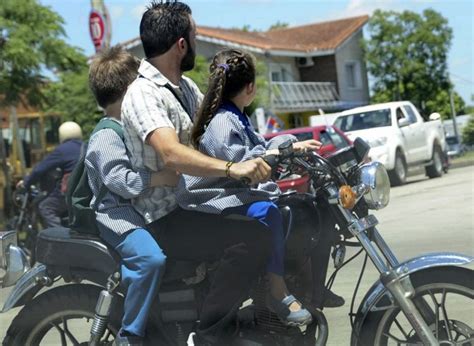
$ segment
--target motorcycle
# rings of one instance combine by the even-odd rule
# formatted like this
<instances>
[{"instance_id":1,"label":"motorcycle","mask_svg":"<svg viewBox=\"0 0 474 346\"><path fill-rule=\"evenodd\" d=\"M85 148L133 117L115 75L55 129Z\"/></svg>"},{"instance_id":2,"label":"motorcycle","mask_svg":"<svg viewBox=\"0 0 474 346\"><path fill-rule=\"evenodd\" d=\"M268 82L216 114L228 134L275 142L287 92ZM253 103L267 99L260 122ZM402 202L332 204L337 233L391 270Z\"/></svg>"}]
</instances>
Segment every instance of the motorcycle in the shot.
<instances>
[{"instance_id":1,"label":"motorcycle","mask_svg":"<svg viewBox=\"0 0 474 346\"><path fill-rule=\"evenodd\" d=\"M266 157L276 176L307 173L312 184L308 193L285 193L277 201L283 216L287 242L286 279L290 290L299 298L304 299L315 283L307 279L306 267L313 252L325 236L330 234L334 242L333 258L337 269L327 283L329 289L339 270L359 254L365 252L365 258L352 300L350 317L352 330L351 346L404 344L411 345L473 345L474 333L468 311L474 297L474 272L468 266L474 262L474 257L453 253L436 253L420 256L400 263L377 229L378 220L367 211L385 208L389 202L390 183L385 168L379 162L367 162L368 144L357 138L353 146L339 151L325 159L312 152L293 151L291 143L281 144L278 155ZM0 264L7 272L8 280L4 286L16 284L4 305L2 312L24 305L9 327L3 345L38 345L48 342L64 345L111 345L121 325L124 289L120 286L119 258L98 239L63 228L52 228L40 232L37 243L37 264L26 272L12 236L1 236ZM150 344L185 345L199 318L199 309L212 279L214 263L169 262L147 326L147 337ZM266 284L263 277L253 285L248 297L236 313L227 345L325 345L328 334L328 326L321 309L311 309L314 321L306 327L290 327L284 325L265 305ZM381 275L364 296L356 313L351 311L368 257ZM330 211L329 216L335 227L323 228L320 220L322 208ZM345 261L346 246L360 246L360 251ZM54 287L37 296L42 287L49 287L61 278L68 284Z\"/></svg>"},{"instance_id":2,"label":"motorcycle","mask_svg":"<svg viewBox=\"0 0 474 346\"><path fill-rule=\"evenodd\" d=\"M34 264L35 260L36 240L39 232L45 228L38 210L39 205L53 190L55 185L59 183L63 174L61 169L56 169L48 174L38 185L32 185L27 188L22 187L18 187L14 190L12 195L13 211L13 216L8 219L6 223L6 230L16 232L17 238L17 243L26 254L30 265ZM61 215L61 226L68 226L68 219L67 214Z\"/></svg>"},{"instance_id":3,"label":"motorcycle","mask_svg":"<svg viewBox=\"0 0 474 346\"><path fill-rule=\"evenodd\" d=\"M47 193L41 190L34 185L31 185L28 189L22 188L18 188L14 190L12 198L14 209L14 215L7 221L6 226L7 230L16 232L18 239L18 244L25 252L30 263L34 264L35 251L37 234L42 228L41 220L37 208L39 203L47 197Z\"/></svg>"}]
</instances>

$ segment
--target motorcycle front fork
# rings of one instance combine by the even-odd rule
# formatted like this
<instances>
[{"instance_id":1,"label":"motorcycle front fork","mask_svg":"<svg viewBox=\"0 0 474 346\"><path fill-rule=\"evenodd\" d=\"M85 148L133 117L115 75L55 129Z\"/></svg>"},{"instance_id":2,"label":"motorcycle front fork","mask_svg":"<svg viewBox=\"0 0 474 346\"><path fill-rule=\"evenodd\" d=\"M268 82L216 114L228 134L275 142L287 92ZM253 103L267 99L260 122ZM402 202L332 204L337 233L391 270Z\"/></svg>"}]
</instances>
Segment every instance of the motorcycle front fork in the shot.
<instances>
[{"instance_id":1,"label":"motorcycle front fork","mask_svg":"<svg viewBox=\"0 0 474 346\"><path fill-rule=\"evenodd\" d=\"M100 344L100 340L104 334L106 329L110 314L112 306L114 296L114 292L120 283L120 275L117 271L109 277L107 282L106 289L102 290L100 294L96 305L94 319L91 327L90 334L91 335L89 343L90 346L96 346Z\"/></svg>"},{"instance_id":2,"label":"motorcycle front fork","mask_svg":"<svg viewBox=\"0 0 474 346\"><path fill-rule=\"evenodd\" d=\"M408 275L407 276L408 268L400 265L397 259L391 250L375 227L379 223L374 215L369 215L364 218L358 219L349 211L341 206L338 207L348 222L349 231L357 238L379 272L381 281L391 294L395 301L403 312L421 340L426 345L439 345L438 341L415 305L412 299L415 293L414 288Z\"/></svg>"}]
</instances>

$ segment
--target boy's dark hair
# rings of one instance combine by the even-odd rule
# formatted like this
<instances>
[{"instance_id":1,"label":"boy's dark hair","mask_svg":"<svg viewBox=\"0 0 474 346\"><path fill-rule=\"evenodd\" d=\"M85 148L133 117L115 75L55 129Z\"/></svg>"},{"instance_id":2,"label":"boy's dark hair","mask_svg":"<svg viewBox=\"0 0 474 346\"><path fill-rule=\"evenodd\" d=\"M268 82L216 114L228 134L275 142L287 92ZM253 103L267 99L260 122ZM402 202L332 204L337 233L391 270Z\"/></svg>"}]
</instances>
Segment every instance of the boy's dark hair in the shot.
<instances>
[{"instance_id":1,"label":"boy's dark hair","mask_svg":"<svg viewBox=\"0 0 474 346\"><path fill-rule=\"evenodd\" d=\"M255 59L253 55L234 49L224 49L217 53L214 57L210 67L210 74L208 88L197 114L191 134L191 141L195 148L199 149L199 143L206 126L208 125L225 99L230 99L236 96L247 84L255 82L256 74Z\"/></svg>"},{"instance_id":2,"label":"boy's dark hair","mask_svg":"<svg viewBox=\"0 0 474 346\"><path fill-rule=\"evenodd\" d=\"M89 71L89 86L99 105L104 108L120 99L125 93L128 86L137 78L139 63L138 59L128 52L118 46L101 52L92 62Z\"/></svg>"},{"instance_id":3,"label":"boy's dark hair","mask_svg":"<svg viewBox=\"0 0 474 346\"><path fill-rule=\"evenodd\" d=\"M191 29L191 23L190 16L192 13L190 8L187 4L177 1L152 1L143 15L140 24L140 35L146 58L152 58L158 56L167 52L178 39L182 37L187 40L189 45L189 36Z\"/></svg>"}]
</instances>

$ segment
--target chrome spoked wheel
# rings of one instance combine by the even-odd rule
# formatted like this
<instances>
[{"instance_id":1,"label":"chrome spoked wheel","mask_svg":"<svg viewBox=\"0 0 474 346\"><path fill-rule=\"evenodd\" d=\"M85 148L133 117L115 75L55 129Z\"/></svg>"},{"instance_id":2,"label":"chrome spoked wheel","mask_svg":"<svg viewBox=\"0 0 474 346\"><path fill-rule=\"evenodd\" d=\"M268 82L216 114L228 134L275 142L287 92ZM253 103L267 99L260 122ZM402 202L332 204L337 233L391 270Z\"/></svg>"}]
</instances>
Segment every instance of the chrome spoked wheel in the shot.
<instances>
[{"instance_id":1,"label":"chrome spoked wheel","mask_svg":"<svg viewBox=\"0 0 474 346\"><path fill-rule=\"evenodd\" d=\"M416 300L423 303L431 312L431 316L427 322L433 333L441 345L469 346L474 344L474 317L472 314L472 308L474 301L474 292L471 288L452 284L433 283L422 286L416 288ZM423 345L420 339L402 312L397 307L386 312L379 323L375 336L375 345Z\"/></svg>"}]
</instances>

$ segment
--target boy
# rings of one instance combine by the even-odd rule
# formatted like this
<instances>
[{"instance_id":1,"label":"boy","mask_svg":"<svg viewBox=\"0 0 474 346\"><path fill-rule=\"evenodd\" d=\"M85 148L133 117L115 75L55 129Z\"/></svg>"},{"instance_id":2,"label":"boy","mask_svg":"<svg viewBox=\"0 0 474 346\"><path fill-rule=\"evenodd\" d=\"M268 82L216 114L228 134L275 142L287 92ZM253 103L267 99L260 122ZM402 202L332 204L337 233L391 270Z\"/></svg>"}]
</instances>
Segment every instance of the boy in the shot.
<instances>
[{"instance_id":1,"label":"boy","mask_svg":"<svg viewBox=\"0 0 474 346\"><path fill-rule=\"evenodd\" d=\"M122 260L122 282L127 286L122 327L116 338L116 345L142 345L148 315L152 302L157 291L160 278L163 274L166 257L156 241L144 227L144 220L131 204L131 199L146 192L149 187L163 185L175 186L178 178L175 172L155 173L148 171L133 171L127 153L122 137L110 127L94 132L89 141L85 161L90 187L94 196L90 204L94 206L98 196L103 195L97 203L96 218L102 239L117 251ZM116 122L121 125L120 119L121 103L128 86L136 77L139 63L132 55L119 48L113 48L100 54L91 64L89 74L89 85L98 103L105 111L105 119ZM107 193L99 193L105 186Z\"/></svg>"}]
</instances>

